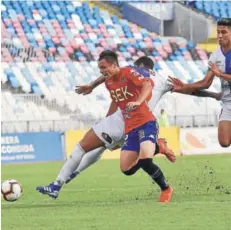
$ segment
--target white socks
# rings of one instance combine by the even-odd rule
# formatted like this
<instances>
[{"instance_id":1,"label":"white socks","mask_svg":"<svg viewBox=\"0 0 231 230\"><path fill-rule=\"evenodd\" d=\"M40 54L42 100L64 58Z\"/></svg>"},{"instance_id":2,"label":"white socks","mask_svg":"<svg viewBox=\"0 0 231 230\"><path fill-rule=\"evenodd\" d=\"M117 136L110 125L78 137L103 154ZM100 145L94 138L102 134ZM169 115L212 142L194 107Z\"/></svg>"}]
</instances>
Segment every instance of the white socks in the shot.
<instances>
[{"instance_id":1,"label":"white socks","mask_svg":"<svg viewBox=\"0 0 231 230\"><path fill-rule=\"evenodd\" d=\"M75 172L79 173L86 169L87 168L91 165L99 160L103 152L106 150L105 147L101 147L99 148L98 148L89 152L88 152L83 156L81 161L79 165L75 171Z\"/></svg>"},{"instance_id":2,"label":"white socks","mask_svg":"<svg viewBox=\"0 0 231 230\"><path fill-rule=\"evenodd\" d=\"M79 142L75 147L72 153L69 158L64 164L59 173L56 179L57 184L62 185L68 179L71 174L79 165L85 153L85 152L79 144Z\"/></svg>"}]
</instances>

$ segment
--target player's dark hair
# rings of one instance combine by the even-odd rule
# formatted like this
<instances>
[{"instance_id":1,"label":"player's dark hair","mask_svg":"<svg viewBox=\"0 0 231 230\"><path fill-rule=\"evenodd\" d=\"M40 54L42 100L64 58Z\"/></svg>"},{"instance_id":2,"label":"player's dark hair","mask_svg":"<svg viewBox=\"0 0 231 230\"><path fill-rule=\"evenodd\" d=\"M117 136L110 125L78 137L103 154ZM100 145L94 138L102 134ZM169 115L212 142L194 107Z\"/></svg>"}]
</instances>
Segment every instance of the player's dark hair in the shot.
<instances>
[{"instance_id":1,"label":"player's dark hair","mask_svg":"<svg viewBox=\"0 0 231 230\"><path fill-rule=\"evenodd\" d=\"M147 56L143 56L139 58L133 63L137 66L143 65L146 69L147 68L153 70L154 67L154 63L152 59Z\"/></svg>"},{"instance_id":2,"label":"player's dark hair","mask_svg":"<svg viewBox=\"0 0 231 230\"><path fill-rule=\"evenodd\" d=\"M217 26L226 26L231 27L231 18L222 18L217 21Z\"/></svg>"},{"instance_id":3,"label":"player's dark hair","mask_svg":"<svg viewBox=\"0 0 231 230\"><path fill-rule=\"evenodd\" d=\"M113 51L109 50L106 50L100 53L98 61L102 60L103 59L107 60L108 62L115 63L118 65L119 65L118 60L117 54Z\"/></svg>"}]
</instances>

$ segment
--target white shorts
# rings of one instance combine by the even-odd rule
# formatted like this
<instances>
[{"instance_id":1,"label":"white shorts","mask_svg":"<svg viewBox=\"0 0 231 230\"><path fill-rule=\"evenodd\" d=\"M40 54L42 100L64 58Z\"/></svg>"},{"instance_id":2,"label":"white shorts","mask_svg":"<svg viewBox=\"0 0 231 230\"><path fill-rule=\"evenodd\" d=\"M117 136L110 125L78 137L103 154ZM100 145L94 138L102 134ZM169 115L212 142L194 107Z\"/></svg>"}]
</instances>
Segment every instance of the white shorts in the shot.
<instances>
[{"instance_id":1,"label":"white shorts","mask_svg":"<svg viewBox=\"0 0 231 230\"><path fill-rule=\"evenodd\" d=\"M111 150L116 146L119 145L123 144L124 140L124 122L122 114L120 110L118 110L113 114L109 116L104 118L92 127L94 131L101 141L105 143L105 147Z\"/></svg>"},{"instance_id":2,"label":"white shorts","mask_svg":"<svg viewBox=\"0 0 231 230\"><path fill-rule=\"evenodd\" d=\"M220 115L219 116L219 121L231 121L231 108L226 107L224 106L221 111Z\"/></svg>"}]
</instances>

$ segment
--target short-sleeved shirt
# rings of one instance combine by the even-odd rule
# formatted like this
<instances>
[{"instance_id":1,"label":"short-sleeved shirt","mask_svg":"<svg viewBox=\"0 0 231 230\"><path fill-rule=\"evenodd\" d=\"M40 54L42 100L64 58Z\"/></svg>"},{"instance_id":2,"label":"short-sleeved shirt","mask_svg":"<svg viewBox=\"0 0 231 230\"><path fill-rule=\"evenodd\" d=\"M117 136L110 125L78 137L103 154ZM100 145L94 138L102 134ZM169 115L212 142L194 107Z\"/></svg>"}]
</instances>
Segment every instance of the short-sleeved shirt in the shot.
<instances>
[{"instance_id":1,"label":"short-sleeved shirt","mask_svg":"<svg viewBox=\"0 0 231 230\"><path fill-rule=\"evenodd\" d=\"M135 109L128 109L127 106L128 102L133 102L137 100L141 92L142 84L146 81L151 82L152 86L154 86L153 81L149 78L144 78L144 76L139 73L134 69L129 67L124 67L126 68L121 68L119 73L115 78L106 79L105 84L110 93L112 99L118 106L121 109L125 123L125 134L136 128L150 121L154 121L155 117L149 109L147 102L151 97L151 93L148 99Z\"/></svg>"}]
</instances>

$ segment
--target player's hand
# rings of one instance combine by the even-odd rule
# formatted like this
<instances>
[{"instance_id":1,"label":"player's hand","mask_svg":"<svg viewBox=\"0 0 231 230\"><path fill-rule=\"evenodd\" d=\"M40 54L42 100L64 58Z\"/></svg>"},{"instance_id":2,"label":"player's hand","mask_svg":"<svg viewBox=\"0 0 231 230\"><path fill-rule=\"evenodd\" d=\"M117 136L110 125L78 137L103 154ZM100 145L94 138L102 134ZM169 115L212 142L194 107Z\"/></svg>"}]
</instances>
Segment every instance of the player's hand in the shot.
<instances>
[{"instance_id":1,"label":"player's hand","mask_svg":"<svg viewBox=\"0 0 231 230\"><path fill-rule=\"evenodd\" d=\"M169 83L170 82L172 86L172 92L176 92L181 91L185 88L185 85L180 79L169 76L168 79Z\"/></svg>"},{"instance_id":2,"label":"player's hand","mask_svg":"<svg viewBox=\"0 0 231 230\"><path fill-rule=\"evenodd\" d=\"M77 94L81 94L86 95L91 93L93 89L94 88L90 85L84 85L82 86L77 86L75 87L75 91Z\"/></svg>"},{"instance_id":3,"label":"player's hand","mask_svg":"<svg viewBox=\"0 0 231 230\"><path fill-rule=\"evenodd\" d=\"M219 67L215 66L217 65L211 62L208 63L208 64L211 71L218 77L221 77L219 76L223 73L217 68Z\"/></svg>"},{"instance_id":4,"label":"player's hand","mask_svg":"<svg viewBox=\"0 0 231 230\"><path fill-rule=\"evenodd\" d=\"M139 106L140 106L141 103L137 101L133 101L135 102L131 102L127 103L126 107L130 110L134 110L135 109Z\"/></svg>"}]
</instances>

